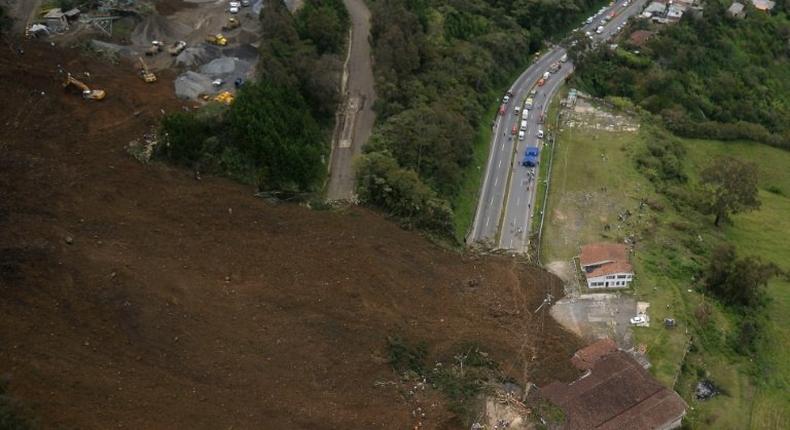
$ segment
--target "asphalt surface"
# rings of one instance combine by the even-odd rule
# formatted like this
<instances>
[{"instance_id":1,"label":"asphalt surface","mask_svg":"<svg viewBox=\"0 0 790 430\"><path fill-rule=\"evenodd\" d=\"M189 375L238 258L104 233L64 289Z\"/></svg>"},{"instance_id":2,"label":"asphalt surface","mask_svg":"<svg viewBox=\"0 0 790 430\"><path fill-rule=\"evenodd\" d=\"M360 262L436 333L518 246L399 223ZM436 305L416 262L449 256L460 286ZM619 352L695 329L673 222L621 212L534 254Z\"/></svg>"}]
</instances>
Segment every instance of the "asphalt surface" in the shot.
<instances>
[{"instance_id":1,"label":"asphalt surface","mask_svg":"<svg viewBox=\"0 0 790 430\"><path fill-rule=\"evenodd\" d=\"M541 114L545 115L549 102L564 81L573 72L573 64L569 61L561 64L561 69L550 76L543 86L537 86L537 82L549 68L552 63L558 62L566 52L562 46L555 46L538 59L513 83L509 90L514 95L506 106L506 112L496 118L488 162L472 229L467 239L468 244L481 243L494 248L509 250L521 253L527 250L533 208L535 204L535 179L541 166L528 168L520 165L526 148L537 146L541 151L550 149L537 135L544 125L540 123ZM641 12L647 0L639 0L630 3L625 9L620 1L595 18L590 24L583 25L579 30L593 32L593 43L600 43L607 40L616 32L616 28L632 16ZM524 140L519 140L517 135L512 134L514 123L519 128L522 117L514 114L514 108L523 104L533 86L537 92L534 98L533 106L527 117L527 127ZM613 9L619 13L606 25L602 34L594 34L604 16L609 14Z\"/></svg>"},{"instance_id":2,"label":"asphalt surface","mask_svg":"<svg viewBox=\"0 0 790 430\"><path fill-rule=\"evenodd\" d=\"M361 149L371 134L375 118L373 107L376 98L369 40L371 15L363 0L343 0L350 16L352 27L351 44L345 68L345 104L339 117L330 160L330 174L326 192L328 200L348 200L352 198L355 187L355 178L353 170L353 159L361 153Z\"/></svg>"}]
</instances>

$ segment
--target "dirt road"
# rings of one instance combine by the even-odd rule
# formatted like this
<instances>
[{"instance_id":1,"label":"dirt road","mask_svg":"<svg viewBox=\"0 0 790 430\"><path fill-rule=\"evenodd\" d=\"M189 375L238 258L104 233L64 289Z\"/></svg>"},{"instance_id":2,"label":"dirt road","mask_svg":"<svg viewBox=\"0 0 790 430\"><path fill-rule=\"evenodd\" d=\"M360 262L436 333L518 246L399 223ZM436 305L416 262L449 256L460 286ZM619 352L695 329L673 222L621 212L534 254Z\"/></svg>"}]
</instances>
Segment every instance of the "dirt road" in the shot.
<instances>
[{"instance_id":1,"label":"dirt road","mask_svg":"<svg viewBox=\"0 0 790 430\"><path fill-rule=\"evenodd\" d=\"M327 188L327 200L347 200L352 198L355 184L352 159L361 153L361 148L367 141L371 133L375 119L373 108L375 98L374 79L372 69L371 48L368 40L370 32L370 13L363 0L343 0L349 13L352 25L350 50L346 63L344 77L344 100L338 116L333 142L332 156L330 162L330 176Z\"/></svg>"},{"instance_id":2,"label":"dirt road","mask_svg":"<svg viewBox=\"0 0 790 430\"><path fill-rule=\"evenodd\" d=\"M38 10L42 0L3 0L1 3L5 5L10 16L15 19L12 29L12 33L19 36L24 34L27 27L34 17L35 12Z\"/></svg>"}]
</instances>

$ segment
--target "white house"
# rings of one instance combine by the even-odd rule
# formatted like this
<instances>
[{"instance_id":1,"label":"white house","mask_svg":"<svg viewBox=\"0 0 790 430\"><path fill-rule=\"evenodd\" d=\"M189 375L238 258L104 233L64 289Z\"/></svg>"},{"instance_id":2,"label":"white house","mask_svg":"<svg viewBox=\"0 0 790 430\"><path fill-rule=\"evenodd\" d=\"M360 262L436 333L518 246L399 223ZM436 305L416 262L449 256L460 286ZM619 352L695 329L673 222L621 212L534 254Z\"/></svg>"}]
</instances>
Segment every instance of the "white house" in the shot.
<instances>
[{"instance_id":1,"label":"white house","mask_svg":"<svg viewBox=\"0 0 790 430\"><path fill-rule=\"evenodd\" d=\"M602 243L595 243L582 246L579 258L581 268L585 275L588 288L595 289L618 288L628 288L634 277L633 269L629 261L627 248L624 244Z\"/></svg>"}]
</instances>

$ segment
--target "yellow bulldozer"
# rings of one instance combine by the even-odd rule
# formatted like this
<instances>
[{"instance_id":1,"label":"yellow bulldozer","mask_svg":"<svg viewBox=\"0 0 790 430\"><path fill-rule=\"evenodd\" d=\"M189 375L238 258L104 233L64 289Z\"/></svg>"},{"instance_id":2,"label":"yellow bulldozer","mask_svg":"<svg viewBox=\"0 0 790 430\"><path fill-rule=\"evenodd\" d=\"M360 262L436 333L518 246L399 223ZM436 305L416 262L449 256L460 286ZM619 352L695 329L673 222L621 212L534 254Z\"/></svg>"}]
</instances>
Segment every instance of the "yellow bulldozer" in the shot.
<instances>
[{"instance_id":1,"label":"yellow bulldozer","mask_svg":"<svg viewBox=\"0 0 790 430\"><path fill-rule=\"evenodd\" d=\"M81 91L83 98L93 100L101 100L105 98L106 94L104 90L97 89L93 89L89 88L86 84L78 80L68 73L66 79L63 84L63 87L66 88L73 86L77 88Z\"/></svg>"},{"instance_id":2,"label":"yellow bulldozer","mask_svg":"<svg viewBox=\"0 0 790 430\"><path fill-rule=\"evenodd\" d=\"M212 100L216 102L222 103L226 105L228 105L232 104L235 98L235 97L232 92L227 91L223 91L213 97Z\"/></svg>"},{"instance_id":3,"label":"yellow bulldozer","mask_svg":"<svg viewBox=\"0 0 790 430\"><path fill-rule=\"evenodd\" d=\"M141 67L139 71L140 76L143 81L147 83L152 83L157 81L156 75L148 69L147 65L144 61L142 57L138 57Z\"/></svg>"},{"instance_id":4,"label":"yellow bulldozer","mask_svg":"<svg viewBox=\"0 0 790 430\"><path fill-rule=\"evenodd\" d=\"M206 41L209 43L214 44L220 46L226 46L228 42L227 38L223 35L223 34L219 33L218 34L207 37Z\"/></svg>"}]
</instances>

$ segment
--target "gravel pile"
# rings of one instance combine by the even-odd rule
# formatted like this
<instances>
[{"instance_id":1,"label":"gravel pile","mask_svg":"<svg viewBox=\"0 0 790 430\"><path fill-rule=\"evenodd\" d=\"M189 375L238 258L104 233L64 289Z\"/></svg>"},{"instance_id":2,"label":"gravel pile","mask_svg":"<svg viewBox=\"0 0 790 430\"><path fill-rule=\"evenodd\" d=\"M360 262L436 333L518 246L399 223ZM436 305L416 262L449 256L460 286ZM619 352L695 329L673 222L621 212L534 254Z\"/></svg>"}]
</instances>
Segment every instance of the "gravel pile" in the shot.
<instances>
[{"instance_id":1,"label":"gravel pile","mask_svg":"<svg viewBox=\"0 0 790 430\"><path fill-rule=\"evenodd\" d=\"M202 74L191 71L187 71L175 79L174 83L176 96L183 99L197 100L201 94L213 94L215 91L212 85L212 79Z\"/></svg>"}]
</instances>

